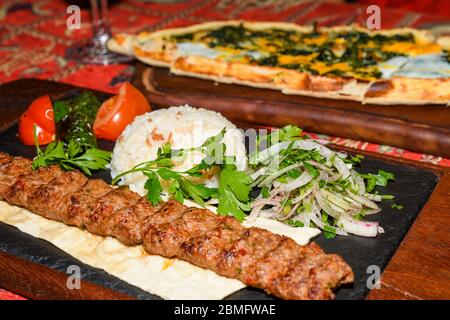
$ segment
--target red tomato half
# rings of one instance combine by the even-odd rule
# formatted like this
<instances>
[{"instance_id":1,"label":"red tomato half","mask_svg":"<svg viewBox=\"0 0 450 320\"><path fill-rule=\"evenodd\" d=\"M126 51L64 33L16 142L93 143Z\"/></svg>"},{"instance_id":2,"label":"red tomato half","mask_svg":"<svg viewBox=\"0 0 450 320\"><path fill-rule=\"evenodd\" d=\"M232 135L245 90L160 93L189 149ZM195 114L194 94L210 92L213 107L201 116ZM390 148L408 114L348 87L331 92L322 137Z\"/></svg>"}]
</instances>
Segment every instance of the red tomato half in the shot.
<instances>
[{"instance_id":1,"label":"red tomato half","mask_svg":"<svg viewBox=\"0 0 450 320\"><path fill-rule=\"evenodd\" d=\"M47 144L55 140L55 135L56 129L54 121L54 116L52 104L49 96L47 95L38 98L31 103L29 107L21 117L19 121L19 140L26 145L34 145L34 126L36 125L37 140L39 144Z\"/></svg>"},{"instance_id":2,"label":"red tomato half","mask_svg":"<svg viewBox=\"0 0 450 320\"><path fill-rule=\"evenodd\" d=\"M124 83L119 90L119 94L105 101L100 108L93 126L93 130L97 138L115 141L126 127L129 124L133 121L135 117L152 110L147 100L138 89L137 89L129 83Z\"/></svg>"}]
</instances>

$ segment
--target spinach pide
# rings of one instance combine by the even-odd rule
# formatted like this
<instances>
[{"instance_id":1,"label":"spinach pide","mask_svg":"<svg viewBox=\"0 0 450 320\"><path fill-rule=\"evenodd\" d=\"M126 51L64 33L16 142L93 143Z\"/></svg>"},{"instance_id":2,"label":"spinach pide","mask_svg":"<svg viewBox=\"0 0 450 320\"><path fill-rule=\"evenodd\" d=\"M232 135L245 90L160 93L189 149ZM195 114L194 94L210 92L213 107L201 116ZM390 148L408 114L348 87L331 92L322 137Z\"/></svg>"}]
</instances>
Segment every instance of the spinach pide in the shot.
<instances>
[{"instance_id":1,"label":"spinach pide","mask_svg":"<svg viewBox=\"0 0 450 320\"><path fill-rule=\"evenodd\" d=\"M241 24L224 26L213 30L201 30L172 36L170 41L177 43L184 43L201 44L218 52L215 58L231 61L237 61L260 66L279 67L319 75L333 77L350 77L362 80L372 80L381 78L382 74L377 65L395 57L409 55L408 48L412 45L418 45L412 33L387 35L379 34L372 35L358 30L342 31L322 31L314 29L310 32L302 32L277 28L258 30L247 28Z\"/></svg>"},{"instance_id":2,"label":"spinach pide","mask_svg":"<svg viewBox=\"0 0 450 320\"><path fill-rule=\"evenodd\" d=\"M316 23L312 26L300 26L295 23L227 21L213 21L190 26L142 33L125 37L130 41L125 41L119 36L112 40L113 47L117 47L117 52L127 51L146 64L162 67L169 67L172 74L212 80L220 83L235 84L281 91L283 94L342 100L356 101L365 104L395 105L400 104L425 105L429 104L448 105L450 100L450 65L448 51L450 47L447 37L434 35L429 31L410 28L371 30L356 25L346 26L320 27Z\"/></svg>"}]
</instances>

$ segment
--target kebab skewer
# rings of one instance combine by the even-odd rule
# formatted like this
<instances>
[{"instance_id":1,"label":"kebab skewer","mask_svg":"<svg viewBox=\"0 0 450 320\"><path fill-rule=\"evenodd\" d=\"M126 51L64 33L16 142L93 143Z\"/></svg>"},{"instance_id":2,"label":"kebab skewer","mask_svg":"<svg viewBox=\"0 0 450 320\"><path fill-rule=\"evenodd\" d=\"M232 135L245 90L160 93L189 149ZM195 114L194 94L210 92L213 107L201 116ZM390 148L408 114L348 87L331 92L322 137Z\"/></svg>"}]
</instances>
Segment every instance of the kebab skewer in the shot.
<instances>
[{"instance_id":1,"label":"kebab skewer","mask_svg":"<svg viewBox=\"0 0 450 320\"><path fill-rule=\"evenodd\" d=\"M339 255L327 254L314 242L302 247L291 239L259 228L245 228L235 218L228 216L219 216L206 209L189 208L173 200L154 206L145 198L125 187L113 188L102 180L86 178L80 171L65 172L57 166L42 167L32 171L32 160L20 157L13 157L0 151L0 200L25 208L46 218L62 222L68 225L86 229L96 235L114 237L126 245L142 245L149 254L159 255L169 258L178 258L213 271L222 276L238 279L247 285L263 289L268 293L283 299L330 299L334 297L333 289L343 284L352 282L354 277L351 268Z\"/></svg>"}]
</instances>

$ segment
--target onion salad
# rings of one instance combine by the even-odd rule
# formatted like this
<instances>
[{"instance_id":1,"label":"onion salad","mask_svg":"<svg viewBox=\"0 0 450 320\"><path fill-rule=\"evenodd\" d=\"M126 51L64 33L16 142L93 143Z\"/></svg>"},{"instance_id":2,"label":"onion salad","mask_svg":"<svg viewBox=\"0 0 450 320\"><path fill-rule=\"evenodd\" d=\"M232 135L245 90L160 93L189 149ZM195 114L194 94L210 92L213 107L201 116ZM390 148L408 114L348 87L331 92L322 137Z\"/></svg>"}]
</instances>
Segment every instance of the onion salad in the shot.
<instances>
[{"instance_id":1,"label":"onion salad","mask_svg":"<svg viewBox=\"0 0 450 320\"><path fill-rule=\"evenodd\" d=\"M263 144L269 145L261 151L251 152L250 157L250 176L252 180L251 186L260 190L259 194L251 204L250 220L263 217L277 220L296 227L316 227L324 231L325 236L330 238L336 235L346 235L351 234L366 237L374 237L378 234L384 232L377 222L363 220L365 216L380 212L379 202L385 199L393 199L392 195L380 195L373 190L377 186L386 186L388 181L395 179L391 173L379 170L377 174L360 174L354 169L355 165L361 162L362 156L350 156L343 152L333 151L318 141L301 136L301 129L294 126L287 126L266 136L258 137L257 149L262 148Z\"/></svg>"}]
</instances>

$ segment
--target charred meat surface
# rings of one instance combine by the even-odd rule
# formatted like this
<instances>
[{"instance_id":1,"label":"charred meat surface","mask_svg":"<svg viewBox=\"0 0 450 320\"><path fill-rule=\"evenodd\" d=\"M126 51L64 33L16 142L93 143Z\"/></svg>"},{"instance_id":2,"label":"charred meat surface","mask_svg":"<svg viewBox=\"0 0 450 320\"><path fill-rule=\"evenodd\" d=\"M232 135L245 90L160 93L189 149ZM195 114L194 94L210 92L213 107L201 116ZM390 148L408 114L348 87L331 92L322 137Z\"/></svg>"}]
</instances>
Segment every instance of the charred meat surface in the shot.
<instances>
[{"instance_id":1,"label":"charred meat surface","mask_svg":"<svg viewBox=\"0 0 450 320\"><path fill-rule=\"evenodd\" d=\"M55 166L46 167L33 171L31 167L31 160L19 157L13 157L0 152L0 199L28 209L47 218L63 222L68 225L84 227L91 233L103 236L114 236L124 244L135 245L142 244L149 254L155 254L170 258L179 258L201 267L209 269L220 275L241 280L247 285L263 289L268 293L284 299L329 299L334 297L333 290L340 285L352 282L354 277L351 269L341 256L324 253L315 242L302 247L291 239L259 228L245 228L234 217L217 215L206 209L189 208L173 200L155 206L126 187L115 188L98 179L88 179L78 171L66 172Z\"/></svg>"},{"instance_id":2,"label":"charred meat surface","mask_svg":"<svg viewBox=\"0 0 450 320\"><path fill-rule=\"evenodd\" d=\"M69 202L68 199L73 193L78 191L86 184L88 180L82 173L75 171L71 171L63 174L59 174L48 183L38 187L33 194L28 197L28 207L31 211L39 213L47 218L64 222L66 217ZM50 201L51 205L47 205Z\"/></svg>"},{"instance_id":3,"label":"charred meat surface","mask_svg":"<svg viewBox=\"0 0 450 320\"><path fill-rule=\"evenodd\" d=\"M4 194L7 189L13 185L20 176L28 174L32 172L31 160L19 157L4 156L2 154L1 158L2 164L0 164L0 200L4 200Z\"/></svg>"}]
</instances>

